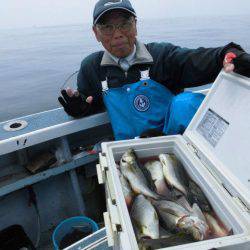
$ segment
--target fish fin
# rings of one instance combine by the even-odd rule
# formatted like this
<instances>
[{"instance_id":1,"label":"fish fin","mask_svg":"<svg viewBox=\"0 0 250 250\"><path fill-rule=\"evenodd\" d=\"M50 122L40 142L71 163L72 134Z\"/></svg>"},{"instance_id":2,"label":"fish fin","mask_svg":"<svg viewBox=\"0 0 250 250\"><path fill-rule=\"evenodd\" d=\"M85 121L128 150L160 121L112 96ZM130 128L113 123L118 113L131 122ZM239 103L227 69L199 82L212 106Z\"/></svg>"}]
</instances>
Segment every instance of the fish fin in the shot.
<instances>
[{"instance_id":1,"label":"fish fin","mask_svg":"<svg viewBox=\"0 0 250 250\"><path fill-rule=\"evenodd\" d=\"M193 210L191 206L185 196L181 196L180 199L179 197L177 201L176 199L176 203L177 203L187 210L187 211L192 212Z\"/></svg>"},{"instance_id":2,"label":"fish fin","mask_svg":"<svg viewBox=\"0 0 250 250\"><path fill-rule=\"evenodd\" d=\"M160 180L155 181L155 184L157 191L158 194L166 198L167 199L171 198L171 194L170 191L167 186L164 179Z\"/></svg>"},{"instance_id":3,"label":"fish fin","mask_svg":"<svg viewBox=\"0 0 250 250\"><path fill-rule=\"evenodd\" d=\"M195 217L196 216L201 220L206 223L207 223L206 220L206 219L200 208L197 204L198 203L194 203L192 207L192 213Z\"/></svg>"},{"instance_id":4,"label":"fish fin","mask_svg":"<svg viewBox=\"0 0 250 250\"><path fill-rule=\"evenodd\" d=\"M133 200L133 197L129 195L130 196L126 196L125 199L126 204L128 208L130 208L132 204Z\"/></svg>"},{"instance_id":5,"label":"fish fin","mask_svg":"<svg viewBox=\"0 0 250 250\"><path fill-rule=\"evenodd\" d=\"M145 179L146 179L147 183L148 184L150 189L155 192L157 191L155 190L157 190L154 182L151 175L150 171L141 164L135 152L134 153L136 161L137 164L139 168L143 174Z\"/></svg>"}]
</instances>

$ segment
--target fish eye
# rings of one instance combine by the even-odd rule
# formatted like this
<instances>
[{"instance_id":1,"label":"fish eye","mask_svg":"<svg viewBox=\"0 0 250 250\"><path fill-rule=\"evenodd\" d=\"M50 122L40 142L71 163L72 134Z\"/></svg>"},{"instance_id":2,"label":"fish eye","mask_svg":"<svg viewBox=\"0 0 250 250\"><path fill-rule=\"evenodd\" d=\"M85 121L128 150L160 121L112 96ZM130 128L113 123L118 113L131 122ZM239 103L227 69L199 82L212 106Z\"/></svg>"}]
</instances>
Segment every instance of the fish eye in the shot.
<instances>
[{"instance_id":1,"label":"fish eye","mask_svg":"<svg viewBox=\"0 0 250 250\"><path fill-rule=\"evenodd\" d=\"M142 236L141 239L148 240L152 239L151 238L150 236Z\"/></svg>"},{"instance_id":2,"label":"fish eye","mask_svg":"<svg viewBox=\"0 0 250 250\"><path fill-rule=\"evenodd\" d=\"M122 157L121 161L122 163L126 163L126 162Z\"/></svg>"}]
</instances>

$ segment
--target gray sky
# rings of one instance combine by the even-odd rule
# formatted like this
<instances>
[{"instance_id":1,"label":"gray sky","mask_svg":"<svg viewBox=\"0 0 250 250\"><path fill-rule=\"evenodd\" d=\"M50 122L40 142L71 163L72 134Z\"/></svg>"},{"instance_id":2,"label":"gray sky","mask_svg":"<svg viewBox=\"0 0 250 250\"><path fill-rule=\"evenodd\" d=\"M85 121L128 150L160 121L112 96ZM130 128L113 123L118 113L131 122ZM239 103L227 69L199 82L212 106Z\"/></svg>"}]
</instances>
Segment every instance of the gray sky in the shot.
<instances>
[{"instance_id":1,"label":"gray sky","mask_svg":"<svg viewBox=\"0 0 250 250\"><path fill-rule=\"evenodd\" d=\"M82 23L91 22L92 18L92 11L96 0L17 0L7 0L1 1L0 14L0 28L4 28L30 26L47 26ZM147 19L152 18L157 19L171 17L217 15L249 15L250 11L250 0L206 0L208 1L200 0L131 0L139 18L143 18Z\"/></svg>"}]
</instances>

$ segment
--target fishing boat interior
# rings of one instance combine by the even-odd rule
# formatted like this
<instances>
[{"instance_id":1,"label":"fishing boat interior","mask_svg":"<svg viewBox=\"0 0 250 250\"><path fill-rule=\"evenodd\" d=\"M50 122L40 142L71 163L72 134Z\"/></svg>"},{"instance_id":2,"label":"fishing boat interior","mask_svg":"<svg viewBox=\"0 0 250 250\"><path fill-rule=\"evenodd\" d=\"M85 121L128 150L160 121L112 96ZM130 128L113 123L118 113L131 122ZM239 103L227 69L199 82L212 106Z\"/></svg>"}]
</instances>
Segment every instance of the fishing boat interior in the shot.
<instances>
[{"instance_id":1,"label":"fishing boat interior","mask_svg":"<svg viewBox=\"0 0 250 250\"><path fill-rule=\"evenodd\" d=\"M101 151L101 143L114 140L111 127L107 113L101 113L78 119L72 118L66 114L62 108L52 110L30 115L0 123L0 243L1 249L61 249L68 247L67 249L109 249L107 236L104 223L103 214L107 210L105 190L103 186L98 184L96 165L98 161L98 155ZM77 225L73 235L60 236L59 228L65 235L63 223L71 225L68 221L78 217L90 219L96 226L85 234L78 234ZM206 94L208 89L198 91ZM72 244L78 240L79 244Z\"/></svg>"},{"instance_id":2,"label":"fishing boat interior","mask_svg":"<svg viewBox=\"0 0 250 250\"><path fill-rule=\"evenodd\" d=\"M31 115L5 122L0 123L0 232L0 249L38 249L56 249L52 236L56 226L65 219L80 216L85 216L94 220L100 230L94 234L93 241L87 243L98 242L99 249L107 249L106 236L103 223L103 213L105 209L105 193L102 186L98 184L96 173L96 165L100 148L100 142L112 140L112 130L106 113L101 113L80 119L74 119L66 115L62 108Z\"/></svg>"}]
</instances>

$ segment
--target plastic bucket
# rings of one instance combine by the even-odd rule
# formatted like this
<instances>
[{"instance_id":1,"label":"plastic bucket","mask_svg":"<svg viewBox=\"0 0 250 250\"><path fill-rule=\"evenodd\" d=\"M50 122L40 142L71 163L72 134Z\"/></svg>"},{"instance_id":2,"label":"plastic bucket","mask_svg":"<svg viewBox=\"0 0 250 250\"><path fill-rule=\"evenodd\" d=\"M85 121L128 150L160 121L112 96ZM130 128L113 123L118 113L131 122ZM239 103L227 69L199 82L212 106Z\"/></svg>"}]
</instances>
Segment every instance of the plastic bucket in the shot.
<instances>
[{"instance_id":1,"label":"plastic bucket","mask_svg":"<svg viewBox=\"0 0 250 250\"><path fill-rule=\"evenodd\" d=\"M55 249L58 250L60 246L61 241L64 240L67 235L74 234L75 232L79 234L86 234L85 236L87 236L87 234L90 234L98 230L98 225L94 221L87 217L83 216L78 216L76 217L72 217L65 220L60 223L55 229L52 236L53 244ZM74 242L81 240L79 239Z\"/></svg>"}]
</instances>

